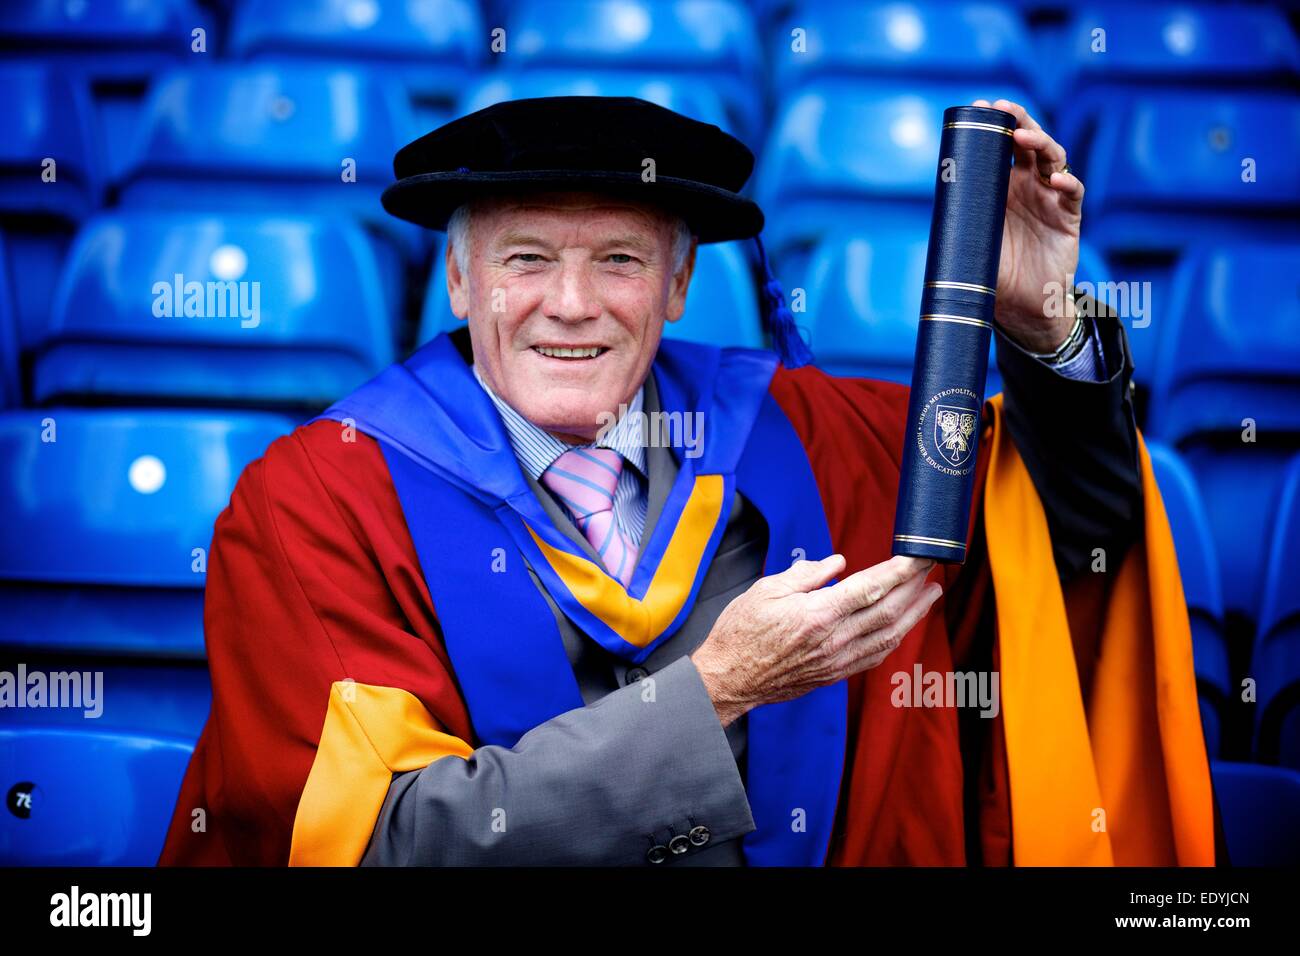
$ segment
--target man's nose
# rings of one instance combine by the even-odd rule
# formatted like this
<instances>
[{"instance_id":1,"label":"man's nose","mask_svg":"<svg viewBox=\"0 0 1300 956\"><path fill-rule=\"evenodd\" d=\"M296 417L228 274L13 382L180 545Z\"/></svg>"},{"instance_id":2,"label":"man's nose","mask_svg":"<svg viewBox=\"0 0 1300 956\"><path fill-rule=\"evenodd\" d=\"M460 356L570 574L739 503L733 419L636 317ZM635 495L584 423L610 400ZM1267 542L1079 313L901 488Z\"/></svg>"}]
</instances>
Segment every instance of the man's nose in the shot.
<instances>
[{"instance_id":1,"label":"man's nose","mask_svg":"<svg viewBox=\"0 0 1300 956\"><path fill-rule=\"evenodd\" d=\"M562 261L554 273L545 298L542 304L544 313L548 318L570 323L600 318L602 308L595 294L593 279L589 261Z\"/></svg>"}]
</instances>

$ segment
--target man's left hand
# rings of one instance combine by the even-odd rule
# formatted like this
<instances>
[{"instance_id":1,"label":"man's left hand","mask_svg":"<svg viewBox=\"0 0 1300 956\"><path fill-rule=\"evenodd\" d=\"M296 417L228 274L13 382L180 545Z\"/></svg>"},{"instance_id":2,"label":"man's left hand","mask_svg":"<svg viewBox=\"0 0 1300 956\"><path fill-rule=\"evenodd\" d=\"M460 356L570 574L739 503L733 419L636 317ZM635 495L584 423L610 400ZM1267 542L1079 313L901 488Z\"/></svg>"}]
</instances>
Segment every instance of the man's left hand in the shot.
<instances>
[{"instance_id":1,"label":"man's left hand","mask_svg":"<svg viewBox=\"0 0 1300 956\"><path fill-rule=\"evenodd\" d=\"M991 104L983 99L974 101L975 106L996 108L1015 115L1018 127L1014 132L1014 164L1010 177L998 275L995 319L1007 334L1027 350L1040 353L1051 352L1063 343L1076 320L1069 292L1078 261L1084 186L1074 174L1066 171L1066 152L1020 104L1002 98ZM1052 287L1063 290L1063 308L1048 310L1043 307Z\"/></svg>"}]
</instances>

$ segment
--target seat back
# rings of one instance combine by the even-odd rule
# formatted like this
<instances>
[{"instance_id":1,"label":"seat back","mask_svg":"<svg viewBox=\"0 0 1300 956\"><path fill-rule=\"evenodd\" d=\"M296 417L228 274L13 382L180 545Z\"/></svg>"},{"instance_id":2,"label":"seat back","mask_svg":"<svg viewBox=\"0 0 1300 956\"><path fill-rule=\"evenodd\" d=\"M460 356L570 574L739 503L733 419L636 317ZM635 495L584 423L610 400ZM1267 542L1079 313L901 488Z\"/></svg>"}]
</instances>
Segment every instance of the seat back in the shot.
<instances>
[{"instance_id":1,"label":"seat back","mask_svg":"<svg viewBox=\"0 0 1300 956\"><path fill-rule=\"evenodd\" d=\"M1300 772L1284 768L1239 763L1211 762L1213 784L1221 812L1229 856L1233 866L1295 866L1300 860Z\"/></svg>"},{"instance_id":2,"label":"seat back","mask_svg":"<svg viewBox=\"0 0 1300 956\"><path fill-rule=\"evenodd\" d=\"M150 409L116 410L55 408L0 412L0 492L10 504L0 541L0 646L176 656L202 656L202 590L214 521L227 505L237 477L276 438L292 429L293 421L271 414Z\"/></svg>"},{"instance_id":3,"label":"seat back","mask_svg":"<svg viewBox=\"0 0 1300 956\"><path fill-rule=\"evenodd\" d=\"M151 866L156 863L193 745L192 741L162 735L63 728L0 728L0 788L7 794L8 812L0 814L0 863L47 866Z\"/></svg>"},{"instance_id":4,"label":"seat back","mask_svg":"<svg viewBox=\"0 0 1300 956\"><path fill-rule=\"evenodd\" d=\"M317 408L352 389L392 361L394 330L373 249L360 229L345 219L243 214L210 215L125 211L103 215L84 227L69 256L50 324L34 369L34 390L37 401L88 395Z\"/></svg>"},{"instance_id":5,"label":"seat back","mask_svg":"<svg viewBox=\"0 0 1300 956\"><path fill-rule=\"evenodd\" d=\"M1272 542L1267 554L1267 569L1251 672L1257 680L1257 752L1264 759L1300 770L1300 590L1297 586L1296 562L1300 560L1300 455L1296 455L1287 469L1274 524Z\"/></svg>"},{"instance_id":6,"label":"seat back","mask_svg":"<svg viewBox=\"0 0 1300 956\"><path fill-rule=\"evenodd\" d=\"M1196 248L1185 257L1174 278L1175 291L1155 357L1148 431L1173 444L1201 432L1240 432L1246 419L1256 420L1259 429L1270 433L1300 432L1300 244L1256 243Z\"/></svg>"},{"instance_id":7,"label":"seat back","mask_svg":"<svg viewBox=\"0 0 1300 956\"><path fill-rule=\"evenodd\" d=\"M1191 470L1174 449L1155 441L1148 441L1147 447L1173 536L1190 622L1203 728L1209 754L1216 757L1221 751L1222 732L1232 681L1229 651L1225 630L1223 601L1216 550L1203 504Z\"/></svg>"},{"instance_id":8,"label":"seat back","mask_svg":"<svg viewBox=\"0 0 1300 956\"><path fill-rule=\"evenodd\" d=\"M942 78L978 76L1025 79L1024 51L1032 46L1022 20L1014 12L993 3L929 2L870 4L833 1L801 4L789 11L779 27L771 31L770 57L776 89L789 90L813 77L828 75L901 75L910 78Z\"/></svg>"}]
</instances>

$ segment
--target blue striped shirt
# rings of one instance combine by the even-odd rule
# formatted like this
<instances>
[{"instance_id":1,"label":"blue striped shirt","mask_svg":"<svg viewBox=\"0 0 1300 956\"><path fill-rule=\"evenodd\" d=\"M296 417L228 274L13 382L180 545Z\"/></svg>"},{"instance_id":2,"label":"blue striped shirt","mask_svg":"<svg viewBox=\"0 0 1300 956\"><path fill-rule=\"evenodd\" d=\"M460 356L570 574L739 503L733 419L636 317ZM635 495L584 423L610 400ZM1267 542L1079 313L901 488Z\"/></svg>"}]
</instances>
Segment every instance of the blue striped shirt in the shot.
<instances>
[{"instance_id":1,"label":"blue striped shirt","mask_svg":"<svg viewBox=\"0 0 1300 956\"><path fill-rule=\"evenodd\" d=\"M496 394L483 378L475 364L472 368L477 379L498 410L504 424L515 455L524 471L536 481L565 452L577 447L604 447L618 452L624 460L614 497L614 516L622 530L638 548L646 521L648 500L646 454L640 422L644 399L644 387L639 389L622 417L613 428L607 429L598 440L587 445L570 445L529 421Z\"/></svg>"}]
</instances>

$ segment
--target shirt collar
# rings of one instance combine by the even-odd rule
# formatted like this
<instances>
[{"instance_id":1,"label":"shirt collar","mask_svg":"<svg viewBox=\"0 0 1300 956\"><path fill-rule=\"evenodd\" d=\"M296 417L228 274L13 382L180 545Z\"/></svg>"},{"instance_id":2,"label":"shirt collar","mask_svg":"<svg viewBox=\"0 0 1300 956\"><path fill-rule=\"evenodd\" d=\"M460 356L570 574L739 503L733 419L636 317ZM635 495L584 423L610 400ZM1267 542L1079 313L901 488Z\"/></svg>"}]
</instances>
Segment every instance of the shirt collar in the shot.
<instances>
[{"instance_id":1,"label":"shirt collar","mask_svg":"<svg viewBox=\"0 0 1300 956\"><path fill-rule=\"evenodd\" d=\"M612 428L607 428L597 440L585 446L572 446L555 437L528 420L494 392L482 376L478 367L475 363L472 368L477 380L496 407L506 428L514 453L521 466L535 480L540 480L541 476L559 456L575 447L605 447L616 451L642 475L646 476L646 453L640 422L644 401L644 385L638 389L626 411Z\"/></svg>"}]
</instances>

